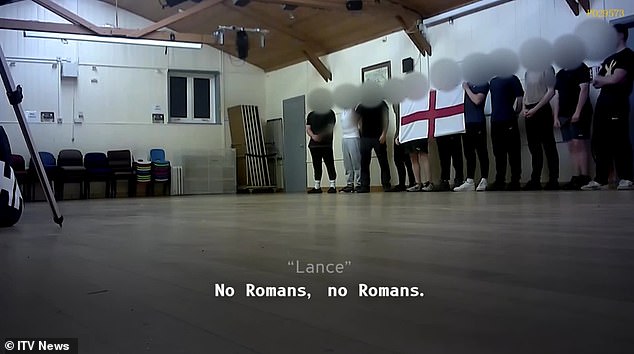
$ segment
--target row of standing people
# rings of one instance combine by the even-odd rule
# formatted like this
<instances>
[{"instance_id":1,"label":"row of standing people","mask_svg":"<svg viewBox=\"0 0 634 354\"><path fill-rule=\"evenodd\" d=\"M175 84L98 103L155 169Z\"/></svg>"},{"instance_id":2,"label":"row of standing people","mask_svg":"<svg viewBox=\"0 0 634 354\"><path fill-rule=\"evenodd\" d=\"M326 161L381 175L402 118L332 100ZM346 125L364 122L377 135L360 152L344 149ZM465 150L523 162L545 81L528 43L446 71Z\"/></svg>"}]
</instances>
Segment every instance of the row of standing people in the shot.
<instances>
[{"instance_id":1,"label":"row of standing people","mask_svg":"<svg viewBox=\"0 0 634 354\"><path fill-rule=\"evenodd\" d=\"M495 77L488 83L480 85L463 83L466 133L433 138L437 144L441 167L440 184L434 185L431 181L431 171L428 154L428 138L399 143L398 120L393 152L399 179L398 184L392 188L387 149L388 105L384 102L372 107L360 105L342 115L342 145L347 184L341 192L369 192L371 152L375 151L381 170L381 182L385 191L450 191L521 190L521 140L517 117L524 116L527 140L532 162L531 179L523 186L524 190L559 189L559 159L553 127L560 129L563 140L567 143L574 176L562 188L569 190L597 190L607 188L610 171L613 167L620 180L617 189L632 189L632 150L629 135L629 99L634 79L634 52L626 47L628 29L616 25L619 41L617 52L604 60L596 74L592 75L586 63L572 70L561 69L556 75L552 67L542 72L526 72L524 88L517 76ZM328 193L335 193L336 173L332 148L335 115L332 111L327 114L310 113L307 120L307 133L310 137L309 146L313 161L315 185L308 193L321 193L322 161L326 164L330 182ZM485 114L485 100L490 91L491 97L491 139L496 170L494 183L488 184L489 165L488 136ZM594 112L589 97L589 88L591 84L600 91ZM542 187L541 180L544 153L548 164L548 182ZM590 177L588 161L590 150L596 164L596 174L594 180ZM476 160L480 162L480 181L475 184ZM450 186L451 165L455 171L454 186ZM506 183L507 161L511 172L510 183ZM463 153L466 160L466 180L463 165ZM410 183L406 186L406 175Z\"/></svg>"}]
</instances>

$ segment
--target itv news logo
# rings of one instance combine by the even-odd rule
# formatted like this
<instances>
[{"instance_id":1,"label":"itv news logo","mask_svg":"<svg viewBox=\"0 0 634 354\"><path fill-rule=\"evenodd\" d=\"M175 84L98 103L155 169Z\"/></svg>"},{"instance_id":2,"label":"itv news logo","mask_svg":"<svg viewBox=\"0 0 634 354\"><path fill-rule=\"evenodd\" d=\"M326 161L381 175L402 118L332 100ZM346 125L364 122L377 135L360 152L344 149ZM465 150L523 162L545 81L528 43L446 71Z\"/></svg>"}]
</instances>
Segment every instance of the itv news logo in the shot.
<instances>
[{"instance_id":1,"label":"itv news logo","mask_svg":"<svg viewBox=\"0 0 634 354\"><path fill-rule=\"evenodd\" d=\"M3 346L5 354L22 353L37 354L44 353L53 353L78 354L78 338L7 338L4 342Z\"/></svg>"},{"instance_id":2,"label":"itv news logo","mask_svg":"<svg viewBox=\"0 0 634 354\"><path fill-rule=\"evenodd\" d=\"M586 12L589 17L605 18L609 18L624 17L625 15L625 10L623 9L618 9L614 8L612 9L591 9Z\"/></svg>"}]
</instances>

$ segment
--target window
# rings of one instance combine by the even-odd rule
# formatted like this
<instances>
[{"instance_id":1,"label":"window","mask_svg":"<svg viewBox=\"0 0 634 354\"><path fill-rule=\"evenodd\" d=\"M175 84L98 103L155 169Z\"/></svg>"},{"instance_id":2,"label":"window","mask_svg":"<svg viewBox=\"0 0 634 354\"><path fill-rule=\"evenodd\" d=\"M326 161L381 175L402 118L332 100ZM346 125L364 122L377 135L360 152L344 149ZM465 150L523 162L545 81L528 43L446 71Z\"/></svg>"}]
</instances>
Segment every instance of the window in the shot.
<instances>
[{"instance_id":1,"label":"window","mask_svg":"<svg viewBox=\"0 0 634 354\"><path fill-rule=\"evenodd\" d=\"M212 72L192 72L170 71L168 75L169 115L169 123L195 123L220 124L220 117L218 78L220 74Z\"/></svg>"}]
</instances>

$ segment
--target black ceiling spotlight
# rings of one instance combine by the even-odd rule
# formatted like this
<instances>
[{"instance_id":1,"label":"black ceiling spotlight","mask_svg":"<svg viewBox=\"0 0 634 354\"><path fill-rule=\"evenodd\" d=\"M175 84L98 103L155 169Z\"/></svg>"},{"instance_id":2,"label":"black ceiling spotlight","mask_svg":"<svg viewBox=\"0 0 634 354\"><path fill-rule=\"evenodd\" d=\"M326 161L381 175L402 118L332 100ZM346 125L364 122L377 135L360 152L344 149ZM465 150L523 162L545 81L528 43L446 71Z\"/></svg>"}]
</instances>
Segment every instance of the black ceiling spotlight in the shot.
<instances>
[{"instance_id":1,"label":"black ceiling spotlight","mask_svg":"<svg viewBox=\"0 0 634 354\"><path fill-rule=\"evenodd\" d=\"M283 10L288 11L292 11L296 10L298 6L296 5L283 4L282 6Z\"/></svg>"},{"instance_id":2,"label":"black ceiling spotlight","mask_svg":"<svg viewBox=\"0 0 634 354\"><path fill-rule=\"evenodd\" d=\"M260 47L263 48L265 47L265 37L269 32L268 30L259 28L247 28L235 26L224 26L220 25L217 30L212 33L212 35L215 39L217 44L224 45L224 33L227 31L236 31L236 46L239 58L243 60L247 58L249 49L249 43L248 32L253 32L259 34L260 43Z\"/></svg>"},{"instance_id":3,"label":"black ceiling spotlight","mask_svg":"<svg viewBox=\"0 0 634 354\"><path fill-rule=\"evenodd\" d=\"M247 58L248 57L249 43L248 39L248 35L245 30L241 30L236 33L236 43L238 55L239 58L243 60Z\"/></svg>"},{"instance_id":4,"label":"black ceiling spotlight","mask_svg":"<svg viewBox=\"0 0 634 354\"><path fill-rule=\"evenodd\" d=\"M347 10L352 11L358 11L362 10L363 6L363 1L361 0L350 0L346 2L346 6Z\"/></svg>"}]
</instances>

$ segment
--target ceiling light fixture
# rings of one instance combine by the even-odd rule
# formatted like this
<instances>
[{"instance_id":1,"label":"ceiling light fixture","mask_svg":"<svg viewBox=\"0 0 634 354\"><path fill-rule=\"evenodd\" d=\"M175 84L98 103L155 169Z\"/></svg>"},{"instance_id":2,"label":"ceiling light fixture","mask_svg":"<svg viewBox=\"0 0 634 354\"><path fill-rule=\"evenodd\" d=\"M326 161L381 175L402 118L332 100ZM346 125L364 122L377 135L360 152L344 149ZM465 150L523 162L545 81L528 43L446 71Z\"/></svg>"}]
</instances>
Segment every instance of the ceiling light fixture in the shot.
<instances>
[{"instance_id":1,"label":"ceiling light fixture","mask_svg":"<svg viewBox=\"0 0 634 354\"><path fill-rule=\"evenodd\" d=\"M198 49L202 48L202 43L196 43L161 40L139 39L120 37L101 36L77 34L70 34L47 32L42 32L24 31L24 37L30 38L55 39L65 41L69 40L93 42L106 43L154 46L175 48Z\"/></svg>"}]
</instances>

